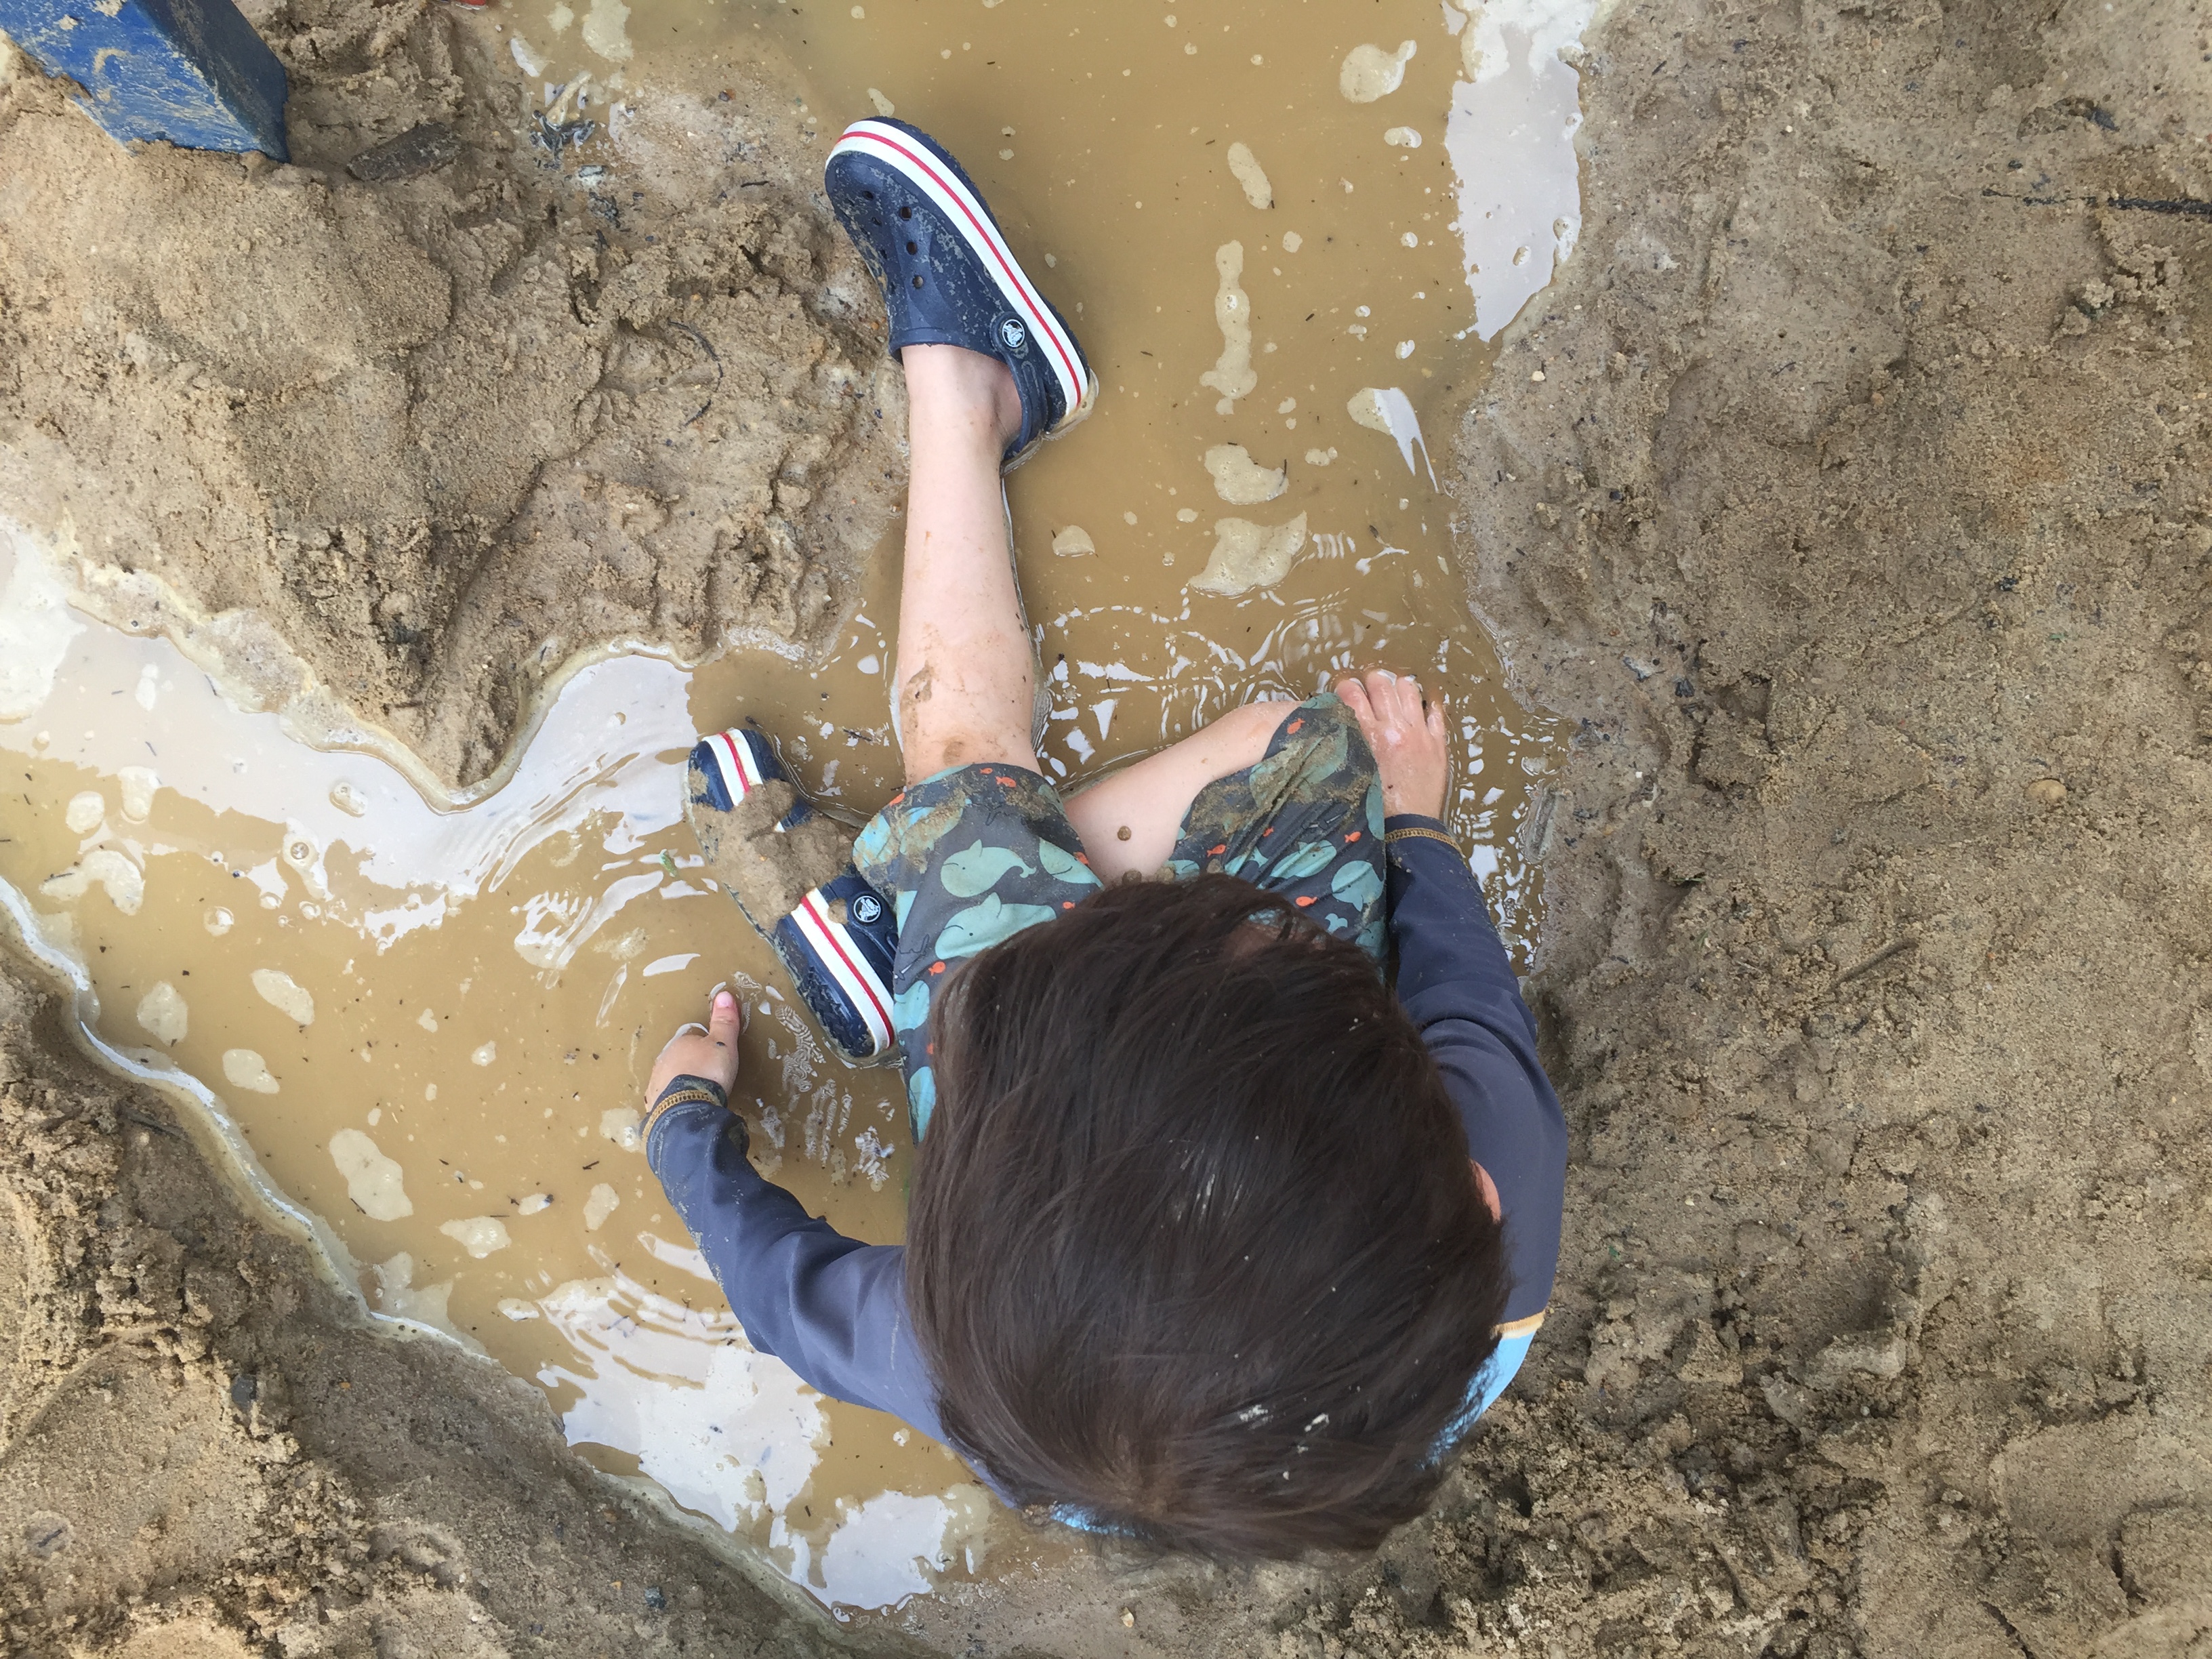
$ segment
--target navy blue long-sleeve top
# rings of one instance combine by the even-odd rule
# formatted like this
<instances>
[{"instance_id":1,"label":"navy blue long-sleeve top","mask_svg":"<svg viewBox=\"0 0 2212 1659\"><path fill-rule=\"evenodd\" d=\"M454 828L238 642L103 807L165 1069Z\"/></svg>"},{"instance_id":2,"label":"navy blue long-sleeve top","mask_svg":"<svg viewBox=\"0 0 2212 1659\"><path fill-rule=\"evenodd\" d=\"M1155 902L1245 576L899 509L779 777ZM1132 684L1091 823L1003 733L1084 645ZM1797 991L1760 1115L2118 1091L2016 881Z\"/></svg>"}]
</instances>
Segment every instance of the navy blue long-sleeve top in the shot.
<instances>
[{"instance_id":1,"label":"navy blue long-sleeve top","mask_svg":"<svg viewBox=\"0 0 2212 1659\"><path fill-rule=\"evenodd\" d=\"M1550 1297L1561 1239L1567 1143L1565 1118L1537 1055L1536 1030L1474 875L1453 845L1424 836L1389 842L1388 902L1397 962L1397 995L1429 1046L1464 1126L1471 1155L1489 1175L1498 1193L1511 1285L1498 1355L1476 1380L1461 1429L1471 1423L1510 1379ZM866 1244L842 1235L751 1167L743 1120L714 1103L693 1100L659 1113L647 1129L646 1156L756 1350L780 1358L825 1395L892 1413L933 1437L941 1437L934 1381L915 1338L904 1295L904 1246ZM1385 829L1443 829L1433 819L1393 817Z\"/></svg>"}]
</instances>

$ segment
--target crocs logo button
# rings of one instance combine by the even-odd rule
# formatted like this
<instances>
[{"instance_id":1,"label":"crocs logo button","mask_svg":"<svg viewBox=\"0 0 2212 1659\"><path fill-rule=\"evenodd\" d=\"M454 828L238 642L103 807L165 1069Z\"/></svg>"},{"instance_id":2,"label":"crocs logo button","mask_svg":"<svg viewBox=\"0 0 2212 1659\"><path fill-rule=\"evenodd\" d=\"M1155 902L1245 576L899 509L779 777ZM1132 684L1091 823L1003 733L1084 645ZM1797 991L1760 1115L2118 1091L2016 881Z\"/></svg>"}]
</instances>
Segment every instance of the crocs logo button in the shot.
<instances>
[{"instance_id":1,"label":"crocs logo button","mask_svg":"<svg viewBox=\"0 0 2212 1659\"><path fill-rule=\"evenodd\" d=\"M878 921L882 914L882 905L873 896L863 895L854 897L850 905L851 915L855 921L863 925L871 925Z\"/></svg>"},{"instance_id":2,"label":"crocs logo button","mask_svg":"<svg viewBox=\"0 0 2212 1659\"><path fill-rule=\"evenodd\" d=\"M1002 320L999 327L1000 337L1006 349L1018 352L1024 349L1027 338L1026 331L1018 319L1008 318Z\"/></svg>"}]
</instances>

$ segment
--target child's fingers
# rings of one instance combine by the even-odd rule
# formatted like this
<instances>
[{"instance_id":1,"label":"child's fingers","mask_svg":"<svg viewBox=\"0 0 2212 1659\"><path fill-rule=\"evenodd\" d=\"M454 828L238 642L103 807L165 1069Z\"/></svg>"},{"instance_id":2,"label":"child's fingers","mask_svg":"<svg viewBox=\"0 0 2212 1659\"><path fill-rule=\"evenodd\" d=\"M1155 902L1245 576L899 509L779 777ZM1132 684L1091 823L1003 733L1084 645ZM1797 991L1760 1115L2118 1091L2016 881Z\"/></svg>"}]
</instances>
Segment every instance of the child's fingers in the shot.
<instances>
[{"instance_id":1,"label":"child's fingers","mask_svg":"<svg viewBox=\"0 0 2212 1659\"><path fill-rule=\"evenodd\" d=\"M1352 713L1363 735L1372 748L1381 747L1389 719L1367 685L1357 678L1348 678L1338 687L1339 697Z\"/></svg>"}]
</instances>

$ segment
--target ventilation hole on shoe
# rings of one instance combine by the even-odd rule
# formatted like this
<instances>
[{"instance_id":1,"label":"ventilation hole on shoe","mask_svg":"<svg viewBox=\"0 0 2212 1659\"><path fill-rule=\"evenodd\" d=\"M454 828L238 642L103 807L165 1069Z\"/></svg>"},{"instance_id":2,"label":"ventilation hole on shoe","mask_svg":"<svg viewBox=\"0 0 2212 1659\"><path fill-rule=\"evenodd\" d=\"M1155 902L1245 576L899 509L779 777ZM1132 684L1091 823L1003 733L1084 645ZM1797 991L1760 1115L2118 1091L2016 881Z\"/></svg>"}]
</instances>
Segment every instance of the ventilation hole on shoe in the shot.
<instances>
[{"instance_id":1,"label":"ventilation hole on shoe","mask_svg":"<svg viewBox=\"0 0 2212 1659\"><path fill-rule=\"evenodd\" d=\"M901 219L911 219L913 210L910 204L902 204L899 210Z\"/></svg>"},{"instance_id":2,"label":"ventilation hole on shoe","mask_svg":"<svg viewBox=\"0 0 2212 1659\"><path fill-rule=\"evenodd\" d=\"M917 274L912 279L912 287L920 290L924 285L923 277Z\"/></svg>"},{"instance_id":3,"label":"ventilation hole on shoe","mask_svg":"<svg viewBox=\"0 0 2212 1659\"><path fill-rule=\"evenodd\" d=\"M862 193L865 199L872 201L875 199L875 193L871 190L864 190Z\"/></svg>"},{"instance_id":4,"label":"ventilation hole on shoe","mask_svg":"<svg viewBox=\"0 0 2212 1659\"><path fill-rule=\"evenodd\" d=\"M918 254L918 243L913 240L908 240L906 244L906 251L910 254Z\"/></svg>"}]
</instances>

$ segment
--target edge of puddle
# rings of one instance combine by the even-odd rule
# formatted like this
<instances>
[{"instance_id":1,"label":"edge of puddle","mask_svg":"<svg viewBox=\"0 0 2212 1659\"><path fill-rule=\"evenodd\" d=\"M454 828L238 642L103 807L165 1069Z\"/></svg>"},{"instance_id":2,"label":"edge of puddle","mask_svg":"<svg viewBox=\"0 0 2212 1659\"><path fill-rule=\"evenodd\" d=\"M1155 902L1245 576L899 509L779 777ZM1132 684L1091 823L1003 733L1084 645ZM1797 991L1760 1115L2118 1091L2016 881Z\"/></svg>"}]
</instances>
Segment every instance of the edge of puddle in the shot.
<instances>
[{"instance_id":1,"label":"edge of puddle","mask_svg":"<svg viewBox=\"0 0 2212 1659\"><path fill-rule=\"evenodd\" d=\"M392 765L434 812L459 812L481 804L512 782L550 712L574 681L593 667L621 657L645 657L693 674L735 652L759 649L796 665L808 653L764 631L738 629L697 659L636 640L616 640L576 651L542 683L500 764L478 782L454 791L441 784L401 738L352 714L272 632L263 635L297 677L294 695L274 705L258 698L218 645L192 635L234 615L265 627L250 610L200 619L157 577L134 572L161 605L160 621L130 625L102 610L87 592L72 526L43 528L17 521L16 556L40 558L65 590L65 603L88 623L131 638L163 640L235 708L274 715L286 737L322 754L366 754ZM361 1289L362 1265L324 1216L289 1198L267 1175L224 1106L209 1087L160 1054L111 1044L97 1033L100 1001L88 969L48 936L24 892L0 881L0 951L25 963L68 1006L64 1023L77 1053L104 1072L160 1095L174 1110L178 1127L227 1190L236 1195L252 1217L305 1247L313 1270L380 1340L448 1343L474 1363L528 1391L514 1395L518 1408L544 1411L558 1435L561 1418L548 1397L464 1334L379 1310ZM898 1616L899 1608L844 1608L828 1606L737 1534L684 1507L650 1477L605 1469L570 1445L564 1450L589 1476L641 1504L772 1595L779 1605L842 1637ZM834 638L864 603L857 589ZM349 716L343 721L319 720L334 708Z\"/></svg>"},{"instance_id":2,"label":"edge of puddle","mask_svg":"<svg viewBox=\"0 0 2212 1659\"><path fill-rule=\"evenodd\" d=\"M0 951L27 965L52 994L68 999L64 1024L72 1043L88 1061L118 1078L155 1092L173 1106L178 1127L224 1188L240 1198L251 1216L303 1246L313 1270L326 1286L336 1291L375 1340L447 1343L503 1382L520 1385L511 1392L519 1410L526 1401L560 1425L548 1398L463 1334L375 1309L361 1291L359 1262L325 1218L288 1197L258 1166L229 1116L206 1085L160 1056L149 1057L105 1042L94 1030L98 999L86 970L46 939L21 892L0 881ZM653 1480L603 1469L570 1445L563 1452L595 1480L613 1487L684 1532L785 1606L842 1633L867 1620L891 1618L897 1611L849 1610L842 1616L775 1568L738 1537L684 1507Z\"/></svg>"},{"instance_id":3,"label":"edge of puddle","mask_svg":"<svg viewBox=\"0 0 2212 1659\"><path fill-rule=\"evenodd\" d=\"M321 754L365 754L394 767L434 812L454 813L481 804L510 783L552 707L575 678L598 665L622 657L647 657L692 674L736 651L761 650L794 664L805 662L808 653L765 629L738 629L696 659L641 639L622 637L574 650L540 683L496 767L473 783L454 787L438 778L404 740L357 710L321 680L308 664L252 607L203 614L156 574L134 571L106 584L88 579L87 562L77 551L74 526L65 520L59 528L17 522L64 588L67 604L93 623L132 638L163 638L242 712L273 714L288 737ZM242 647L267 647L293 676L293 691L278 702L261 696L217 635L253 629ZM154 617L125 621L101 592L136 591L144 593ZM841 631L860 605L857 589L829 636Z\"/></svg>"}]
</instances>

